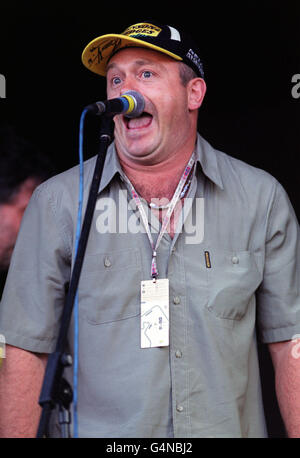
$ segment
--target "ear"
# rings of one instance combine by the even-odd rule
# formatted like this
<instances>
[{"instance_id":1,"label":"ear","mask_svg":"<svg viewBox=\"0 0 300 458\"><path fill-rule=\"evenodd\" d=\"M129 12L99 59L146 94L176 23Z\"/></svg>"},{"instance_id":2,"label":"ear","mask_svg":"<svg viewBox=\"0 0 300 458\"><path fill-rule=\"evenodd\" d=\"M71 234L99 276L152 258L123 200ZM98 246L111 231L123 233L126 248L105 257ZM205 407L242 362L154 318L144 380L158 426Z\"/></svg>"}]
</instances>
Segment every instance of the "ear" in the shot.
<instances>
[{"instance_id":1,"label":"ear","mask_svg":"<svg viewBox=\"0 0 300 458\"><path fill-rule=\"evenodd\" d=\"M205 95L206 91L206 85L205 81L201 78L194 78L188 82L187 88L188 94L188 109L190 110L194 110L198 109L201 105Z\"/></svg>"}]
</instances>

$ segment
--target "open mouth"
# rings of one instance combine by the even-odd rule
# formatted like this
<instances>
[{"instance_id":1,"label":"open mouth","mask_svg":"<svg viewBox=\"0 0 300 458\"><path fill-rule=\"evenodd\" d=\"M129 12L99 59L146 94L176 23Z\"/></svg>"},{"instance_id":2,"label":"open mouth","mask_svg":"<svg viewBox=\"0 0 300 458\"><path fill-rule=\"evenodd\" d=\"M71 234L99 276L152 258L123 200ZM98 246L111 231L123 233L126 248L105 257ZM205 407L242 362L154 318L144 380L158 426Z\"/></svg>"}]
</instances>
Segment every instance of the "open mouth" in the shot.
<instances>
[{"instance_id":1,"label":"open mouth","mask_svg":"<svg viewBox=\"0 0 300 458\"><path fill-rule=\"evenodd\" d=\"M125 115L123 118L124 121L126 126L128 130L135 129L140 129L149 127L152 122L153 117L150 113L144 112L138 117L132 118L127 118Z\"/></svg>"}]
</instances>

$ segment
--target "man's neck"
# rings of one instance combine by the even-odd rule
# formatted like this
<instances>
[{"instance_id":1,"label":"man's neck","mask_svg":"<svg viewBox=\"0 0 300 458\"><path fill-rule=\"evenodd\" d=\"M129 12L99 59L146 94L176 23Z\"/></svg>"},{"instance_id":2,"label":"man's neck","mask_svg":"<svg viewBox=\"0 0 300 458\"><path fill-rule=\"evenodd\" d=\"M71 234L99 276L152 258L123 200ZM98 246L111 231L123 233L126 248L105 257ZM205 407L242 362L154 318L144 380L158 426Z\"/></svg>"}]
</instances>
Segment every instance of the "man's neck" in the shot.
<instances>
[{"instance_id":1,"label":"man's neck","mask_svg":"<svg viewBox=\"0 0 300 458\"><path fill-rule=\"evenodd\" d=\"M139 195L149 203L153 199L164 199L171 200L184 170L191 156L193 151L187 151L167 158L168 159L156 164L150 165L144 165L129 161L119 157L120 163L123 170L133 185Z\"/></svg>"}]
</instances>

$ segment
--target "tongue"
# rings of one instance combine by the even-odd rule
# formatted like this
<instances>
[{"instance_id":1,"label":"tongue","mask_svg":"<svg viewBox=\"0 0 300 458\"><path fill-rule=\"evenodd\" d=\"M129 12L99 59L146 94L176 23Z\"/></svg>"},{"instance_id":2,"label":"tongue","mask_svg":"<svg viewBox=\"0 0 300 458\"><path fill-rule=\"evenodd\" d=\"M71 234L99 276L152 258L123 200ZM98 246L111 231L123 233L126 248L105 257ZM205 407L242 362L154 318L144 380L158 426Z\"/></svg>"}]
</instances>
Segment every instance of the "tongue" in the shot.
<instances>
[{"instance_id":1,"label":"tongue","mask_svg":"<svg viewBox=\"0 0 300 458\"><path fill-rule=\"evenodd\" d=\"M149 126L152 120L152 116L146 113L144 113L144 114L137 118L130 118L127 124L128 128L131 129L143 128Z\"/></svg>"}]
</instances>

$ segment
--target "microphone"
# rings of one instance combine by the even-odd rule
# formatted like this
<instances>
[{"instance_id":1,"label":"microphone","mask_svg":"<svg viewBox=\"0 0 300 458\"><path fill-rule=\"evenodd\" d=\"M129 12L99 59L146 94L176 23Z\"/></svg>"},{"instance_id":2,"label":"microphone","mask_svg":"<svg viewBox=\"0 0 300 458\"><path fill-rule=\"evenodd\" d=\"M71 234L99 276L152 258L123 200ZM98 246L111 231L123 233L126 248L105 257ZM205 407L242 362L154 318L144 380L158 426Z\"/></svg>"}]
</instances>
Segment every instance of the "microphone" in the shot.
<instances>
[{"instance_id":1,"label":"microphone","mask_svg":"<svg viewBox=\"0 0 300 458\"><path fill-rule=\"evenodd\" d=\"M124 93L124 94L117 98L111 99L104 101L99 101L95 103L91 104L86 107L86 110L91 113L96 115L100 115L113 116L119 114L123 114L130 118L132 118L140 116L144 110L145 102L143 96L139 93L135 91L128 91Z\"/></svg>"}]
</instances>

